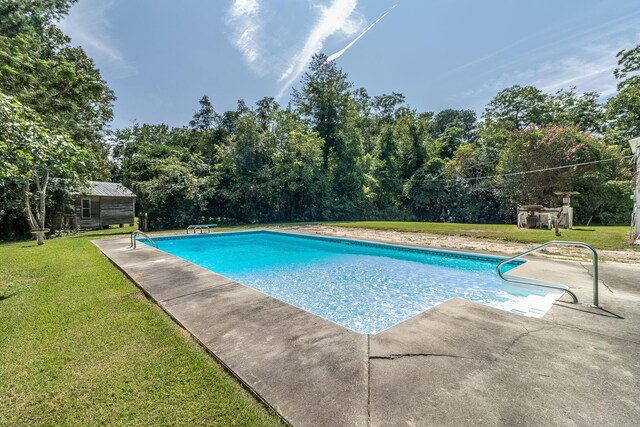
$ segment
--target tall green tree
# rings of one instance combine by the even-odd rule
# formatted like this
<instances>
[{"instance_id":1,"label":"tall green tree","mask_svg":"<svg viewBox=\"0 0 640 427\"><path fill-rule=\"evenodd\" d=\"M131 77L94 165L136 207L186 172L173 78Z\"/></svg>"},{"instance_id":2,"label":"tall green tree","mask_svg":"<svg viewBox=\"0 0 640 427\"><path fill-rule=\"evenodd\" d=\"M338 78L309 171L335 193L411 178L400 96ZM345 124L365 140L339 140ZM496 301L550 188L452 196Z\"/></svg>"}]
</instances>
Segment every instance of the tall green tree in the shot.
<instances>
[{"instance_id":1,"label":"tall green tree","mask_svg":"<svg viewBox=\"0 0 640 427\"><path fill-rule=\"evenodd\" d=\"M578 130L599 133L603 132L604 116L603 106L598 102L600 95L594 92L578 93L575 87L560 90L554 94L547 94L534 87L514 86L499 92L496 96L487 106L483 114L483 120L478 131L479 136L484 144L499 148L504 144L508 133L525 129L529 127L566 126L577 128Z\"/></svg>"},{"instance_id":2,"label":"tall green tree","mask_svg":"<svg viewBox=\"0 0 640 427\"><path fill-rule=\"evenodd\" d=\"M69 136L74 143L93 154L86 167L97 178L107 178L109 173L108 148L105 142L108 124L112 118L112 104L115 98L92 61L81 48L71 46L70 41L56 26L58 20L64 17L76 0L0 0L0 90L15 97L24 105L34 110L50 131Z\"/></svg>"},{"instance_id":3,"label":"tall green tree","mask_svg":"<svg viewBox=\"0 0 640 427\"><path fill-rule=\"evenodd\" d=\"M275 124L280 107L275 98L271 97L264 97L256 102L256 113L259 123L265 131L270 130Z\"/></svg>"},{"instance_id":4,"label":"tall green tree","mask_svg":"<svg viewBox=\"0 0 640 427\"><path fill-rule=\"evenodd\" d=\"M120 177L125 185L132 189L137 196L140 207L148 216L150 228L155 229L183 227L191 223L207 220L208 203L213 197L217 183L217 176L193 144L185 142L194 136L189 129L179 128L171 129L165 125L149 125L145 124L115 131L113 156L118 165Z\"/></svg>"},{"instance_id":5,"label":"tall green tree","mask_svg":"<svg viewBox=\"0 0 640 427\"><path fill-rule=\"evenodd\" d=\"M618 93L607 101L606 108L606 116L608 120L608 127L605 133L605 137L608 142L627 148L627 140L640 136L640 74L640 44L633 49L620 51L617 55L618 59L618 66L614 71L615 76L618 80Z\"/></svg>"},{"instance_id":6,"label":"tall green tree","mask_svg":"<svg viewBox=\"0 0 640 427\"><path fill-rule=\"evenodd\" d=\"M375 197L376 207L381 210L391 210L397 208L398 200L402 193L402 184L400 176L400 163L398 147L394 135L394 130L392 124L385 125L379 137L380 138L377 156L373 173L376 178Z\"/></svg>"},{"instance_id":7,"label":"tall green tree","mask_svg":"<svg viewBox=\"0 0 640 427\"><path fill-rule=\"evenodd\" d=\"M520 130L531 125L539 125L548 124L551 120L551 116L548 105L548 96L539 89L531 86L524 87L516 85L499 92L487 106L483 115L485 127L497 127L508 130Z\"/></svg>"},{"instance_id":8,"label":"tall green tree","mask_svg":"<svg viewBox=\"0 0 640 427\"><path fill-rule=\"evenodd\" d=\"M10 97L0 92L0 183L4 186L14 186L20 190L25 216L32 232L36 234L39 246L44 244L46 221L46 199L48 186L51 178L63 179L74 181L79 180L79 171L84 153L67 138L47 129L35 112L24 106L14 97Z\"/></svg>"},{"instance_id":9,"label":"tall green tree","mask_svg":"<svg viewBox=\"0 0 640 427\"><path fill-rule=\"evenodd\" d=\"M604 123L604 110L602 104L598 101L600 97L600 93L594 92L578 93L576 87L569 87L571 88L559 90L555 95L549 96L548 100L551 117L547 125L573 126L582 131L597 132L602 132Z\"/></svg>"},{"instance_id":10,"label":"tall green tree","mask_svg":"<svg viewBox=\"0 0 640 427\"><path fill-rule=\"evenodd\" d=\"M427 151L426 147L429 138L429 134L427 130L428 123L428 119L409 109L405 109L398 117L395 124L395 137L398 146L400 161L400 176L403 180L407 180L418 170L422 167L427 160Z\"/></svg>"},{"instance_id":11,"label":"tall green tree","mask_svg":"<svg viewBox=\"0 0 640 427\"><path fill-rule=\"evenodd\" d=\"M194 129L201 131L212 128L216 124L219 119L209 98L206 94L199 100L200 109L194 113L193 119L189 122L189 126Z\"/></svg>"},{"instance_id":12,"label":"tall green tree","mask_svg":"<svg viewBox=\"0 0 640 427\"><path fill-rule=\"evenodd\" d=\"M24 105L34 110L50 130L68 136L79 146L93 152L93 161L89 169L95 174L95 178L106 178L110 169L107 158L108 148L105 143L107 126L112 118L112 103L116 99L92 61L81 48L70 47L68 38L59 33L56 39L46 43L39 37L27 35L19 35L12 38L0 36L0 90L17 98Z\"/></svg>"},{"instance_id":13,"label":"tall green tree","mask_svg":"<svg viewBox=\"0 0 640 427\"><path fill-rule=\"evenodd\" d=\"M355 126L358 108L351 91L352 84L347 80L347 75L337 67L334 61L327 62L327 57L321 53L313 57L309 69L302 78L300 90L293 90L292 97L293 104L299 113L310 125L311 130L317 133L323 141L323 168L326 172L332 195L332 214L337 218L348 218L358 212L364 199L363 187L364 175L361 167L362 149L362 139Z\"/></svg>"},{"instance_id":14,"label":"tall green tree","mask_svg":"<svg viewBox=\"0 0 640 427\"><path fill-rule=\"evenodd\" d=\"M71 7L78 0L0 0L0 35L8 37L15 37L21 34L27 34L39 36L45 33L50 27L52 23L66 15Z\"/></svg>"},{"instance_id":15,"label":"tall green tree","mask_svg":"<svg viewBox=\"0 0 640 427\"><path fill-rule=\"evenodd\" d=\"M276 185L276 197L274 201L277 214L277 220L310 220L323 217L329 203L326 177L322 169L322 150L323 142L315 132L309 132L294 112L290 110L279 111L274 121L273 135L276 141L273 169L271 173Z\"/></svg>"},{"instance_id":16,"label":"tall green tree","mask_svg":"<svg viewBox=\"0 0 640 427\"><path fill-rule=\"evenodd\" d=\"M373 107L376 115L383 125L393 121L399 109L405 102L405 96L400 93L392 92L390 95L385 94L373 97Z\"/></svg>"},{"instance_id":17,"label":"tall green tree","mask_svg":"<svg viewBox=\"0 0 640 427\"><path fill-rule=\"evenodd\" d=\"M640 75L637 74L640 69L640 44L631 49L624 49L617 53L616 57L618 58L618 66L614 71L615 78L619 80L618 87L618 91L630 86L640 86Z\"/></svg>"},{"instance_id":18,"label":"tall green tree","mask_svg":"<svg viewBox=\"0 0 640 427\"><path fill-rule=\"evenodd\" d=\"M292 93L292 102L297 110L310 124L312 129L324 140L323 153L324 168L328 168L330 156L337 151L341 151L345 143L345 137L344 132L348 124L352 106L350 90L352 85L347 79L347 75L337 67L334 61L328 62L325 54L318 54L313 57L308 70L301 79L301 89L294 89Z\"/></svg>"},{"instance_id":19,"label":"tall green tree","mask_svg":"<svg viewBox=\"0 0 640 427\"><path fill-rule=\"evenodd\" d=\"M115 96L102 79L98 70L81 48L71 47L69 39L55 25L69 10L76 0L0 0L0 90L14 99L37 117L41 127L52 135L63 135L71 140L73 145L84 150L87 155L79 166L93 179L106 179L110 177L111 167L108 157L108 147L105 141L107 134L107 125L112 116L111 106ZM23 218L18 215L17 202L24 198L15 186L5 186L0 191L0 227L9 233L24 232ZM63 191L58 191L60 201L66 198Z\"/></svg>"},{"instance_id":20,"label":"tall green tree","mask_svg":"<svg viewBox=\"0 0 640 427\"><path fill-rule=\"evenodd\" d=\"M462 110L446 109L437 113L430 121L428 127L429 132L432 138L435 139L439 138L447 129L453 127L461 130L460 136L462 141L466 142L470 142L475 139L476 124L477 120L476 113L471 110Z\"/></svg>"}]
</instances>

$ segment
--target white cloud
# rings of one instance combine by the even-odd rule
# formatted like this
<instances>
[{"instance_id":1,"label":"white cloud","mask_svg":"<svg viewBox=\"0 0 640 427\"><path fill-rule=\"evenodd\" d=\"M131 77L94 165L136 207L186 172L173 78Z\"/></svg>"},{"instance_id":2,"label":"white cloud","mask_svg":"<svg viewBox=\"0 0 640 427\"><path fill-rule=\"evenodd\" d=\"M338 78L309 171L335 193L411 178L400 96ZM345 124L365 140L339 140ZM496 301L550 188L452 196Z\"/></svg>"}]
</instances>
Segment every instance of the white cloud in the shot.
<instances>
[{"instance_id":1,"label":"white cloud","mask_svg":"<svg viewBox=\"0 0 640 427\"><path fill-rule=\"evenodd\" d=\"M319 16L307 37L305 42L301 49L292 57L287 68L280 77L281 86L276 98L281 98L285 92L299 77L304 71L312 59L313 55L321 51L327 38L335 34L342 34L348 36L352 35L358 31L362 26L363 22L358 17L354 17L357 4L357 0L333 0L330 6L318 5Z\"/></svg>"},{"instance_id":2,"label":"white cloud","mask_svg":"<svg viewBox=\"0 0 640 427\"><path fill-rule=\"evenodd\" d=\"M613 76L613 71L617 64L613 51L608 51L599 57L593 57L587 58L574 56L562 59L553 63L546 64L538 69L532 84L538 87L545 92L555 92L563 88L575 86L584 91L594 91L600 93L604 97L610 96L616 92L616 82Z\"/></svg>"},{"instance_id":3,"label":"white cloud","mask_svg":"<svg viewBox=\"0 0 640 427\"><path fill-rule=\"evenodd\" d=\"M268 7L269 3L259 0L232 0L224 20L231 31L231 42L241 53L244 59L253 71L261 75L270 74L276 76L279 86L276 98L280 99L306 69L314 55L321 51L329 38L338 35L349 37L361 31L365 21L357 11L358 0L324 0L324 3L318 3L314 0L308 0L315 13L309 32L297 43L290 31L301 24L296 23L289 29L278 28L271 22L276 15ZM387 12L364 31L343 49L332 56L334 60L346 51L361 37L390 12ZM288 39L274 34L287 34Z\"/></svg>"},{"instance_id":4,"label":"white cloud","mask_svg":"<svg viewBox=\"0 0 640 427\"><path fill-rule=\"evenodd\" d=\"M262 59L260 44L260 33L262 29L262 24L260 20L261 6L259 0L233 0L226 19L226 24L233 29L233 42L243 55L248 64L253 66L254 70L261 71L261 68L256 66Z\"/></svg>"},{"instance_id":5,"label":"white cloud","mask_svg":"<svg viewBox=\"0 0 640 427\"><path fill-rule=\"evenodd\" d=\"M505 52L514 52L508 61L500 61L498 66L490 68L484 70L483 74L493 74L496 70L510 68L531 60L535 61L563 54L569 51L580 51L586 46L606 40L612 40L624 33L632 30L637 27L640 11L638 11L603 22L597 25L587 26L578 32L572 29L559 29L547 28L530 34L483 56L472 60L461 65L451 71L457 71L489 61ZM530 49L525 44L557 31L557 35L553 40Z\"/></svg>"},{"instance_id":6,"label":"white cloud","mask_svg":"<svg viewBox=\"0 0 640 427\"><path fill-rule=\"evenodd\" d=\"M337 52L331 55L327 58L327 62L333 61L339 58L361 38L370 30L391 12L397 5L394 5L390 10L385 13L363 31L345 47Z\"/></svg>"},{"instance_id":7,"label":"white cloud","mask_svg":"<svg viewBox=\"0 0 640 427\"><path fill-rule=\"evenodd\" d=\"M476 77L481 79L497 73L497 77L466 93L466 97L487 100L498 91L513 85L532 85L548 93L554 93L561 89L575 86L579 92L598 92L603 99L617 93L617 82L612 74L617 65L616 53L623 49L635 46L640 35L637 31L637 14L634 16L627 16L613 20L617 25L601 25L597 28L591 28L578 34L572 34L521 52L512 56L510 60L477 74Z\"/></svg>"},{"instance_id":8,"label":"white cloud","mask_svg":"<svg viewBox=\"0 0 640 427\"><path fill-rule=\"evenodd\" d=\"M123 54L115 45L108 34L111 24L107 16L109 11L115 4L117 0L83 0L72 7L69 14L59 23L60 28L71 37L73 43L82 46L91 57L100 58L119 65L125 65L125 59Z\"/></svg>"},{"instance_id":9,"label":"white cloud","mask_svg":"<svg viewBox=\"0 0 640 427\"><path fill-rule=\"evenodd\" d=\"M575 86L581 91L597 92L605 98L616 93L617 82L612 74L617 65L616 53L622 49L635 45L634 41L624 38L620 38L589 45L581 48L572 47L571 52L543 61L527 70L521 71L514 74L512 84L526 84L535 86L546 92L552 93L564 88ZM506 82L507 78L503 76L502 81Z\"/></svg>"}]
</instances>

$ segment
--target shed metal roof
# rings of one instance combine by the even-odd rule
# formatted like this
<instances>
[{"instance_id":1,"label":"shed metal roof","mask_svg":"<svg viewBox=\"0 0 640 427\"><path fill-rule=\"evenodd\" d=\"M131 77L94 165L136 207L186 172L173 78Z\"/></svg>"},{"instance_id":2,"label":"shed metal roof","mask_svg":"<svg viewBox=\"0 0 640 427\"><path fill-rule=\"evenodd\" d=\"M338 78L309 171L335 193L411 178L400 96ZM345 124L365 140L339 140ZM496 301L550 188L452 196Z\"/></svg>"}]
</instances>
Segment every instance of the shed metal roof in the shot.
<instances>
[{"instance_id":1,"label":"shed metal roof","mask_svg":"<svg viewBox=\"0 0 640 427\"><path fill-rule=\"evenodd\" d=\"M93 196L116 197L129 197L136 198L135 194L128 189L120 183L105 182L93 181L88 181L86 190L81 193L84 195Z\"/></svg>"}]
</instances>

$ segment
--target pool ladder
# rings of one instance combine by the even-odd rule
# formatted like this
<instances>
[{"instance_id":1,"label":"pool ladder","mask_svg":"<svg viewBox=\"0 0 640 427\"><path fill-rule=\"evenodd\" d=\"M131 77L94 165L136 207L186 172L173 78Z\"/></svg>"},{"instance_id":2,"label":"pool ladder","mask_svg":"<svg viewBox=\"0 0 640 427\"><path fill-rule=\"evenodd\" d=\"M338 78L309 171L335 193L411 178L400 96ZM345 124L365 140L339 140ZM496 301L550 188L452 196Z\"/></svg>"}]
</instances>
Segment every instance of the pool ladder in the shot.
<instances>
[{"instance_id":1,"label":"pool ladder","mask_svg":"<svg viewBox=\"0 0 640 427\"><path fill-rule=\"evenodd\" d=\"M144 232L140 230L136 230L131 233L130 238L131 241L130 248L136 249L136 236L140 235L147 239L155 248L159 248L156 242L149 236Z\"/></svg>"},{"instance_id":2,"label":"pool ladder","mask_svg":"<svg viewBox=\"0 0 640 427\"><path fill-rule=\"evenodd\" d=\"M186 229L186 234L189 234L190 229L191 231L192 229L195 235L196 231L196 230L200 230L200 234L201 233L206 229L207 234L209 234L210 233L212 228L217 227L217 224L191 224L193 225L189 225Z\"/></svg>"},{"instance_id":3,"label":"pool ladder","mask_svg":"<svg viewBox=\"0 0 640 427\"><path fill-rule=\"evenodd\" d=\"M593 302L592 307L599 308L604 308L599 305L598 282L598 256L594 247L584 242L560 241L550 241L509 258L499 263L497 267L497 273L502 279L508 282L528 285L561 290L569 294L572 298L574 304L579 304L577 296L566 285L543 284L520 278L516 278L505 276L501 270L502 266L507 264L517 259L550 246L568 246L583 247L589 249L592 255L592 272Z\"/></svg>"}]
</instances>

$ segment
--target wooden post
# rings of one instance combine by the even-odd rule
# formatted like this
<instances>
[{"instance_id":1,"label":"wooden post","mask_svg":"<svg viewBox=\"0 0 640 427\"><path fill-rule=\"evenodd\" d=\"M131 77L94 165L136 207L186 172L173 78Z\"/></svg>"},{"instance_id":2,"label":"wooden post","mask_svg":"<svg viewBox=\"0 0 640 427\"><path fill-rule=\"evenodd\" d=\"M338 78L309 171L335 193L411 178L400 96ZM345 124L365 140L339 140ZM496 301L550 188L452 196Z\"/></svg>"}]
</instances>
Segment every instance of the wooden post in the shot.
<instances>
[{"instance_id":1,"label":"wooden post","mask_svg":"<svg viewBox=\"0 0 640 427\"><path fill-rule=\"evenodd\" d=\"M555 226L555 235L558 237L562 236L561 235L561 231L560 233L559 226L560 224L563 219L563 211L561 208L556 217Z\"/></svg>"}]
</instances>

